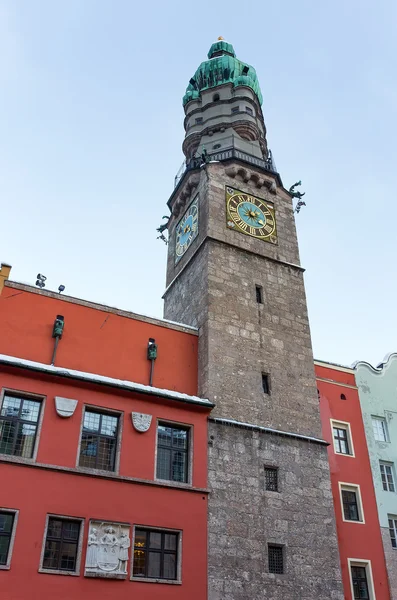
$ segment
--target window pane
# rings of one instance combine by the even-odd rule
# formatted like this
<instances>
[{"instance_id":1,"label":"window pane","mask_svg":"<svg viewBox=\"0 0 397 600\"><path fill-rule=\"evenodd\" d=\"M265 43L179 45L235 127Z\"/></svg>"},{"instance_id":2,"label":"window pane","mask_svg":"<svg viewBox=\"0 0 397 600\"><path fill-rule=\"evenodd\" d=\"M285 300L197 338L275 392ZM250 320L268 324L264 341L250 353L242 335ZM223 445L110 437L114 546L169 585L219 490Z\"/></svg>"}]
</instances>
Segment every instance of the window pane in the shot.
<instances>
[{"instance_id":1,"label":"window pane","mask_svg":"<svg viewBox=\"0 0 397 600\"><path fill-rule=\"evenodd\" d=\"M6 421L0 420L0 453L7 454L13 454L14 450L14 442L16 435L18 423L15 421Z\"/></svg>"},{"instance_id":2,"label":"window pane","mask_svg":"<svg viewBox=\"0 0 397 600\"><path fill-rule=\"evenodd\" d=\"M33 454L34 445L36 430L36 425L30 425L19 422L18 429L15 447L13 455L24 457L27 458L31 458Z\"/></svg>"},{"instance_id":3,"label":"window pane","mask_svg":"<svg viewBox=\"0 0 397 600\"><path fill-rule=\"evenodd\" d=\"M40 409L40 402L31 400L23 400L21 415L21 419L28 421L37 422L38 420Z\"/></svg>"},{"instance_id":4,"label":"window pane","mask_svg":"<svg viewBox=\"0 0 397 600\"><path fill-rule=\"evenodd\" d=\"M137 529L135 531L135 547L144 547L146 543L146 531Z\"/></svg>"},{"instance_id":5,"label":"window pane","mask_svg":"<svg viewBox=\"0 0 397 600\"><path fill-rule=\"evenodd\" d=\"M85 411L84 418L84 429L97 432L98 430L99 432L100 418L100 414L98 413L94 413L89 411Z\"/></svg>"},{"instance_id":6,"label":"window pane","mask_svg":"<svg viewBox=\"0 0 397 600\"><path fill-rule=\"evenodd\" d=\"M159 424L158 429L158 444L169 446L171 446L172 436L172 429L169 427L164 426Z\"/></svg>"},{"instance_id":7,"label":"window pane","mask_svg":"<svg viewBox=\"0 0 397 600\"><path fill-rule=\"evenodd\" d=\"M160 559L161 555L160 552L149 552L149 556L148 577L151 578L159 578L160 576Z\"/></svg>"},{"instance_id":8,"label":"window pane","mask_svg":"<svg viewBox=\"0 0 397 600\"><path fill-rule=\"evenodd\" d=\"M43 568L53 569L57 569L58 567L59 560L60 542L55 541L46 539L43 563Z\"/></svg>"},{"instance_id":9,"label":"window pane","mask_svg":"<svg viewBox=\"0 0 397 600\"><path fill-rule=\"evenodd\" d=\"M187 454L184 452L173 452L172 463L172 477L171 477L173 481L184 482L186 481L186 466Z\"/></svg>"},{"instance_id":10,"label":"window pane","mask_svg":"<svg viewBox=\"0 0 397 600\"><path fill-rule=\"evenodd\" d=\"M48 537L55 538L59 538L60 540L62 533L62 521L58 519L56 519L50 518L48 523L47 536Z\"/></svg>"},{"instance_id":11,"label":"window pane","mask_svg":"<svg viewBox=\"0 0 397 600\"><path fill-rule=\"evenodd\" d=\"M176 551L177 547L177 534L166 534L168 533L164 534L164 550L172 550Z\"/></svg>"},{"instance_id":12,"label":"window pane","mask_svg":"<svg viewBox=\"0 0 397 600\"><path fill-rule=\"evenodd\" d=\"M59 566L61 570L67 570L74 571L76 566L77 544L73 543L63 542L60 555L60 564Z\"/></svg>"},{"instance_id":13,"label":"window pane","mask_svg":"<svg viewBox=\"0 0 397 600\"><path fill-rule=\"evenodd\" d=\"M163 577L163 578L168 579L176 579L176 556L173 554L164 554Z\"/></svg>"},{"instance_id":14,"label":"window pane","mask_svg":"<svg viewBox=\"0 0 397 600\"><path fill-rule=\"evenodd\" d=\"M179 429L173 429L172 445L175 447L180 448L186 448L187 446L187 440L188 432L187 430Z\"/></svg>"},{"instance_id":15,"label":"window pane","mask_svg":"<svg viewBox=\"0 0 397 600\"><path fill-rule=\"evenodd\" d=\"M0 513L0 533L11 533L13 521L14 519L14 515L9 513Z\"/></svg>"},{"instance_id":16,"label":"window pane","mask_svg":"<svg viewBox=\"0 0 397 600\"><path fill-rule=\"evenodd\" d=\"M0 414L1 416L10 417L18 417L21 401L20 399L6 396L4 398Z\"/></svg>"},{"instance_id":17,"label":"window pane","mask_svg":"<svg viewBox=\"0 0 397 600\"><path fill-rule=\"evenodd\" d=\"M134 559L133 574L134 576L138 576L145 577L146 575L146 553L144 550L136 549L135 547L134 554Z\"/></svg>"},{"instance_id":18,"label":"window pane","mask_svg":"<svg viewBox=\"0 0 397 600\"><path fill-rule=\"evenodd\" d=\"M79 465L90 468L96 468L97 447L97 443L98 441L97 437L89 434L83 433L82 436L81 446L80 453Z\"/></svg>"},{"instance_id":19,"label":"window pane","mask_svg":"<svg viewBox=\"0 0 397 600\"><path fill-rule=\"evenodd\" d=\"M101 433L104 435L111 436L116 436L117 430L118 418L116 417L111 416L107 415L102 415Z\"/></svg>"},{"instance_id":20,"label":"window pane","mask_svg":"<svg viewBox=\"0 0 397 600\"><path fill-rule=\"evenodd\" d=\"M161 540L162 534L158 532L150 532L150 548L153 549L161 549Z\"/></svg>"},{"instance_id":21,"label":"window pane","mask_svg":"<svg viewBox=\"0 0 397 600\"><path fill-rule=\"evenodd\" d=\"M79 523L78 523L71 521L64 521L63 524L63 539L72 540L77 541L79 536L79 531L80 527Z\"/></svg>"},{"instance_id":22,"label":"window pane","mask_svg":"<svg viewBox=\"0 0 397 600\"><path fill-rule=\"evenodd\" d=\"M166 449L164 448L158 447L157 458L157 478L162 479L170 479L171 465L171 450Z\"/></svg>"},{"instance_id":23,"label":"window pane","mask_svg":"<svg viewBox=\"0 0 397 600\"><path fill-rule=\"evenodd\" d=\"M114 464L116 444L116 438L111 438L99 437L98 453L97 460L97 468L104 470L114 470Z\"/></svg>"},{"instance_id":24,"label":"window pane","mask_svg":"<svg viewBox=\"0 0 397 600\"><path fill-rule=\"evenodd\" d=\"M0 536L0 565L6 565L7 563L8 553L9 547L10 537L6 535L2 536Z\"/></svg>"}]
</instances>

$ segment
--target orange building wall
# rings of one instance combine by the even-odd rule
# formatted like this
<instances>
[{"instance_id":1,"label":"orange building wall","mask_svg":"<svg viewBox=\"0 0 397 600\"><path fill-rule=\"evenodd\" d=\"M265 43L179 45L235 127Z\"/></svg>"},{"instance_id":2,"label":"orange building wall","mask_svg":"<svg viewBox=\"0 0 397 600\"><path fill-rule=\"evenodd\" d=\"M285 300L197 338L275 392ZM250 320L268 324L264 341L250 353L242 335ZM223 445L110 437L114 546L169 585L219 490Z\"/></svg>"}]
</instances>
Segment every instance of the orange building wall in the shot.
<instances>
[{"instance_id":1,"label":"orange building wall","mask_svg":"<svg viewBox=\"0 0 397 600\"><path fill-rule=\"evenodd\" d=\"M389 600L390 596L374 488L359 399L357 389L334 384L332 381L355 386L354 374L315 364L315 369L320 397L320 409L322 422L323 438L329 442L328 453L331 475L331 481L335 512L343 581L346 600L352 600L350 579L347 558L370 560L372 564L372 570L375 592L377 600ZM338 482L360 484L361 494L365 523L345 522L342 517L342 509ZM353 457L334 453L333 436L330 423L332 419L350 423L355 456ZM341 400L341 394L346 395L346 400Z\"/></svg>"},{"instance_id":2,"label":"orange building wall","mask_svg":"<svg viewBox=\"0 0 397 600\"><path fill-rule=\"evenodd\" d=\"M115 409L124 412L121 448L120 475L145 480L141 482L126 481L10 463L0 457L0 507L20 510L10 571L0 571L0 600L42 600L47 598L96 600L102 598L125 600L135 597L147 600L161 600L182 599L203 600L207 596L207 493L200 489L179 490L177 485L158 485L147 483L154 480L155 460L156 420L161 419L193 425L193 487L207 488L207 417L209 409L89 384L78 384L56 377L33 373L22 369L2 366L0 370L0 387L46 396L44 414L36 462L75 469L77 460L83 405ZM139 525L182 530L182 585L155 583L84 578L85 556L89 519L116 521ZM85 525L80 577L38 573L46 517L47 513L85 518ZM77 399L79 403L73 416L66 419L56 415L54 396ZM152 425L147 433L139 433L132 426L131 411L153 414Z\"/></svg>"},{"instance_id":3,"label":"orange building wall","mask_svg":"<svg viewBox=\"0 0 397 600\"><path fill-rule=\"evenodd\" d=\"M158 348L158 357L155 363L153 386L195 395L197 390L198 338L195 332L178 331L174 328L126 317L104 310L67 301L60 294L52 297L43 294L9 287L7 283L0 295L0 353L50 364L55 343L52 334L53 324L58 313L65 317L64 333L59 343L55 365L145 384L149 383L150 363L146 357L148 338L155 338Z\"/></svg>"}]
</instances>

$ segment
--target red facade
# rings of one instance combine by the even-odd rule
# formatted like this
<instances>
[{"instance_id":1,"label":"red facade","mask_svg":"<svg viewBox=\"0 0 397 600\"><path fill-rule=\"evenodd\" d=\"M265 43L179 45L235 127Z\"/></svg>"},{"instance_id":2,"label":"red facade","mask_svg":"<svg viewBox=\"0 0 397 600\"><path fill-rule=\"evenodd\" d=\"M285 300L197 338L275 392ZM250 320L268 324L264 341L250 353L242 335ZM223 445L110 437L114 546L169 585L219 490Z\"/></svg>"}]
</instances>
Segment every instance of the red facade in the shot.
<instances>
[{"instance_id":1,"label":"red facade","mask_svg":"<svg viewBox=\"0 0 397 600\"><path fill-rule=\"evenodd\" d=\"M207 597L207 419L212 405L199 402L194 396L197 383L197 334L193 330L76 301L23 286L8 285L0 296L0 387L4 396L32 399L41 403L35 454L30 458L1 454L0 510L19 511L9 569L0 568L0 597L5 600L55 598L129 598L135 596L147 599L190 598L200 600ZM90 520L129 526L132 547L128 551L127 576L117 579L85 576L85 563ZM176 535L178 541L174 558L177 564L177 575L174 579L134 578L132 563L135 530L141 528ZM80 523L81 546L80 569L68 577L49 569L42 573L48 515L72 518ZM108 471L79 466L84 411L116 416L118 420L117 447L114 469ZM156 478L156 461L159 455L157 432L159 422L170 427L182 427L188 431L188 474L184 482ZM120 380L83 381L83 375L48 372L54 344L52 329L56 314L63 314L65 321L64 332L59 342L55 365ZM160 391L152 395L148 386L140 390L132 389L128 381L147 385L150 367L146 352L149 338L155 338L159 348L154 370L154 383L157 388L191 394L185 397ZM55 398L75 399L78 404L72 417L61 417L56 411ZM152 415L151 427L145 432L136 431L132 422L132 412ZM19 366L7 364L4 355L35 361L35 365Z\"/></svg>"},{"instance_id":2,"label":"red facade","mask_svg":"<svg viewBox=\"0 0 397 600\"><path fill-rule=\"evenodd\" d=\"M390 595L382 541L370 463L358 392L353 370L316 361L315 369L319 394L323 436L329 443L328 452L331 476L331 480L343 581L346 600L354 598L352 591L351 565L365 565L368 585L373 590L377 600L388 600ZM355 495L358 506L356 511L352 495L352 491ZM350 493L350 497L346 494L344 504L343 491ZM352 498L354 504L349 504Z\"/></svg>"}]
</instances>

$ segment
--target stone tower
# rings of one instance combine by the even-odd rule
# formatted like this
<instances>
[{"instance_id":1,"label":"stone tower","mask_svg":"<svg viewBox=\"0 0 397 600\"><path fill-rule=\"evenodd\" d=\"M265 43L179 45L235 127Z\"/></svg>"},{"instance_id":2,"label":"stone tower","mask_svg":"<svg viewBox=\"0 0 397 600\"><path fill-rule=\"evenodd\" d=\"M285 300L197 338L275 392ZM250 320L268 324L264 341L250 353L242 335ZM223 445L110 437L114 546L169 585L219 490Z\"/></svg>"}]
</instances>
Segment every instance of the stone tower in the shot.
<instances>
[{"instance_id":1,"label":"stone tower","mask_svg":"<svg viewBox=\"0 0 397 600\"><path fill-rule=\"evenodd\" d=\"M170 210L165 318L199 327L199 393L216 403L209 426L209 600L298 599L343 598L326 445L322 438L302 269L300 265L291 194L285 190L267 145L265 126L261 107L262 97L255 69L237 59L232 45L220 39L211 46L207 60L201 64L190 81L184 99L186 137L183 144L186 163L168 203Z\"/></svg>"}]
</instances>

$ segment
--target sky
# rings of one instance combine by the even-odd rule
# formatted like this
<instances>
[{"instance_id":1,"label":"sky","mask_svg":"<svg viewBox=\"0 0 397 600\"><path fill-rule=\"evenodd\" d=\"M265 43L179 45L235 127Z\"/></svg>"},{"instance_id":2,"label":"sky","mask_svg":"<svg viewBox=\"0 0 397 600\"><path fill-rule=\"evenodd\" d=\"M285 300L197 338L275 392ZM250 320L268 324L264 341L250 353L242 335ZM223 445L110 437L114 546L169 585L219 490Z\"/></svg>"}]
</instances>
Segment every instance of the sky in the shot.
<instances>
[{"instance_id":1,"label":"sky","mask_svg":"<svg viewBox=\"0 0 397 600\"><path fill-rule=\"evenodd\" d=\"M0 0L0 261L12 264L11 280L34 284L38 271L47 276L46 289L56 290L63 283L66 294L162 318L162 296L165 285L166 246L155 237L173 187L174 177L183 160L181 145L184 138L182 97L191 76L205 58L212 42L220 35L233 44L238 57L256 68L264 99L263 106L268 143L286 188L301 178L306 204L296 217L315 358L346 364L362 359L377 365L389 351L397 351L397 282L396 277L397 233L396 169L397 163L397 3L393 0L306 0L190 2L185 1L81 0Z\"/></svg>"}]
</instances>

